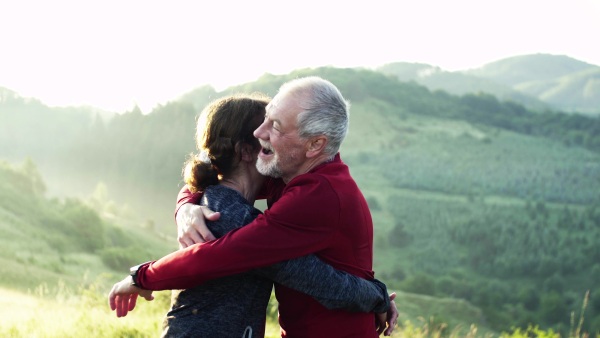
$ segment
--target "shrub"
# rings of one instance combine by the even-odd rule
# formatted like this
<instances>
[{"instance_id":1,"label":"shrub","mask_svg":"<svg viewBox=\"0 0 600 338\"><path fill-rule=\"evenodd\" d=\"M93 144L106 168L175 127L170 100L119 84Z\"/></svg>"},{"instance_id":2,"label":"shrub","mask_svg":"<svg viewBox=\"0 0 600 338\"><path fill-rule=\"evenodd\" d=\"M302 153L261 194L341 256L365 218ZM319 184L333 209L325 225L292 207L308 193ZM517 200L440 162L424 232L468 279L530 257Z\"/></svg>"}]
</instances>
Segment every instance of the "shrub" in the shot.
<instances>
[{"instance_id":1,"label":"shrub","mask_svg":"<svg viewBox=\"0 0 600 338\"><path fill-rule=\"evenodd\" d=\"M409 277L401 283L403 291L408 292L426 295L435 295L435 282L433 278L425 274L420 273Z\"/></svg>"},{"instance_id":2,"label":"shrub","mask_svg":"<svg viewBox=\"0 0 600 338\"><path fill-rule=\"evenodd\" d=\"M108 267L115 270L120 271L128 271L129 267L130 267L143 262L147 260L148 255L145 250L141 248L133 246L122 248L114 247L102 249L99 253L103 263Z\"/></svg>"}]
</instances>

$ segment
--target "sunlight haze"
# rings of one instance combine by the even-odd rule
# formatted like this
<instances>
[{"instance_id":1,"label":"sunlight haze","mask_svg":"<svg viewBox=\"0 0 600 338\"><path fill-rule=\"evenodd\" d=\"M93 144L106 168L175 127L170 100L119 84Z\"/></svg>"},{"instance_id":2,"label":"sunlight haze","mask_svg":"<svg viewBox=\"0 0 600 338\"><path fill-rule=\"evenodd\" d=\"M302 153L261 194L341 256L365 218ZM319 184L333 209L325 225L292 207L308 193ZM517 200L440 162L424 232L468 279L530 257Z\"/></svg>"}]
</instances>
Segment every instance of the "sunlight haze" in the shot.
<instances>
[{"instance_id":1,"label":"sunlight haze","mask_svg":"<svg viewBox=\"0 0 600 338\"><path fill-rule=\"evenodd\" d=\"M374 67L398 61L427 63L451 71L478 67L506 57L537 53L560 54L600 66L600 48L596 47L600 23L600 0L543 1L539 0L479 1L472 0L444 1L405 1L333 2L308 0L303 2L255 1L192 2L188 1L116 1L88 2L61 0L50 1L3 1L0 13L0 29L3 33L0 42L0 86L16 91L21 96L34 97L49 105L87 105L122 113L138 104L144 113L201 85L210 84L219 90L231 85L255 80L266 72L279 74L302 68L324 66L347 67Z\"/></svg>"}]
</instances>

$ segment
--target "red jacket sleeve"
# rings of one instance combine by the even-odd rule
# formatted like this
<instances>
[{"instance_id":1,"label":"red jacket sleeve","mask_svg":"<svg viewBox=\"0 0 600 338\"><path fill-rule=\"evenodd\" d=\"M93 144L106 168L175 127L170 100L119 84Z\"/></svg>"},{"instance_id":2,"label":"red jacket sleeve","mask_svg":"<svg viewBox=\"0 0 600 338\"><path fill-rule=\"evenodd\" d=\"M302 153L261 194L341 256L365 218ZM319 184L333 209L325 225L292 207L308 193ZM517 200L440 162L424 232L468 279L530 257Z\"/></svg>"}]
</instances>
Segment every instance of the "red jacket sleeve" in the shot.
<instances>
[{"instance_id":1,"label":"red jacket sleeve","mask_svg":"<svg viewBox=\"0 0 600 338\"><path fill-rule=\"evenodd\" d=\"M310 175L295 179L287 185L279 201L254 221L246 226L235 230L216 240L207 243L193 245L170 254L153 263L140 268L137 281L143 288L153 290L180 289L192 287L208 280L247 271L251 269L269 265L282 261L318 252L330 246L338 232L336 227L339 223L339 202L335 193L325 180L316 175Z\"/></svg>"}]
</instances>

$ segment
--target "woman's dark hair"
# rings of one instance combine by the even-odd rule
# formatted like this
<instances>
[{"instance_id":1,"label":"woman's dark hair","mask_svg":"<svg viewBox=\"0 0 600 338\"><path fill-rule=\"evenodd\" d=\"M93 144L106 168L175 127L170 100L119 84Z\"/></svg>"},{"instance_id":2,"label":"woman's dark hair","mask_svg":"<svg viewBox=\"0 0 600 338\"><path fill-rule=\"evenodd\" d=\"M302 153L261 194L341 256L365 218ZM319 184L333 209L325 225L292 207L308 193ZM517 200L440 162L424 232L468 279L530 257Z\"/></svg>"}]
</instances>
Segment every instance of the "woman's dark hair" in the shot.
<instances>
[{"instance_id":1,"label":"woman's dark hair","mask_svg":"<svg viewBox=\"0 0 600 338\"><path fill-rule=\"evenodd\" d=\"M184 180L191 192L201 191L209 185L218 184L220 178L229 176L237 166L240 160L242 146L249 145L254 149L260 148L259 142L253 135L254 130L261 124L264 119L266 106L270 100L266 95L258 94L244 95L240 94L226 97L213 101L203 110L199 117L196 132L196 145L198 150L198 154L191 154L184 166L183 172Z\"/></svg>"}]
</instances>

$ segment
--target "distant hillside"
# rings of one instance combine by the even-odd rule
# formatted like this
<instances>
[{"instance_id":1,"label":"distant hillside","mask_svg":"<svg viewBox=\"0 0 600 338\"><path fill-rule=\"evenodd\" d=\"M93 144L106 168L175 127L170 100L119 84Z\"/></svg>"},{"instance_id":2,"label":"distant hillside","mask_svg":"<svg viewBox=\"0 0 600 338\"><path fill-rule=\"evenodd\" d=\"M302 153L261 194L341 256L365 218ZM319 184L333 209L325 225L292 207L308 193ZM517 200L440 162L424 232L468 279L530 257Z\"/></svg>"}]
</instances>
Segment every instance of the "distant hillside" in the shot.
<instances>
[{"instance_id":1,"label":"distant hillside","mask_svg":"<svg viewBox=\"0 0 600 338\"><path fill-rule=\"evenodd\" d=\"M587 69L574 73L555 78L548 81L538 81L534 80L517 84L515 88L521 91L534 95L542 100L567 111L576 111L594 114L600 111L600 67L596 67Z\"/></svg>"},{"instance_id":2,"label":"distant hillside","mask_svg":"<svg viewBox=\"0 0 600 338\"><path fill-rule=\"evenodd\" d=\"M589 64L566 56L560 55L536 54L532 55L516 56L491 63L480 68L465 72L472 75L491 80L508 86L525 94L533 96L552 105L558 109L569 111L578 111L584 113L600 114L600 66Z\"/></svg>"},{"instance_id":3,"label":"distant hillside","mask_svg":"<svg viewBox=\"0 0 600 338\"><path fill-rule=\"evenodd\" d=\"M172 208L164 208L172 203L180 181L181 167L187 154L193 150L194 118L199 111L193 104L202 106L209 102L210 93L190 104L185 96L181 101L157 106L151 114L144 116L138 108L115 116L107 120L87 108L75 107L53 108L45 105L37 100L21 97L13 92L7 91L0 103L0 159L19 163L28 157L33 159L42 172L50 193L55 196L83 198L90 195L97 184L103 182L110 186L111 196L117 204L127 204L136 209L145 219L155 221L159 228L173 230ZM170 188L172 193L168 195L163 192ZM150 178L152 183L144 181Z\"/></svg>"},{"instance_id":4,"label":"distant hillside","mask_svg":"<svg viewBox=\"0 0 600 338\"><path fill-rule=\"evenodd\" d=\"M434 66L424 64L396 63L387 64L377 69L385 74L392 75L403 81L414 81L433 90L441 89L450 93L459 95L482 92L489 93L503 100L509 100L520 103L532 109L540 111L552 109L570 112L574 111L594 115L600 114L600 67L576 60L566 56L541 54L511 57L485 65L481 68L464 71L448 72Z\"/></svg>"},{"instance_id":5,"label":"distant hillside","mask_svg":"<svg viewBox=\"0 0 600 338\"><path fill-rule=\"evenodd\" d=\"M533 81L548 81L585 70L599 67L562 55L536 54L531 55L515 56L487 64L480 68L466 71L466 73L480 77L494 80L496 82L507 85L512 87L521 83Z\"/></svg>"},{"instance_id":6,"label":"distant hillside","mask_svg":"<svg viewBox=\"0 0 600 338\"><path fill-rule=\"evenodd\" d=\"M399 81L413 81L426 87L432 90L443 90L451 94L460 95L483 92L492 94L502 100L510 100L519 103L536 110L541 110L548 109L549 105L541 100L537 99L533 96L525 94L506 85L485 78L467 74L462 72L451 72L443 70L438 67L425 64L399 62L387 64L377 68L377 71L396 77Z\"/></svg>"},{"instance_id":7,"label":"distant hillside","mask_svg":"<svg viewBox=\"0 0 600 338\"><path fill-rule=\"evenodd\" d=\"M77 287L86 282L97 282L96 278L103 273L109 272L124 275L130 265L157 258L176 249L177 245L174 238L168 239L158 235L151 227L141 227L145 224L128 224L132 221L119 215L121 208L110 201L105 199L106 195L97 194L84 201L72 198L63 200L45 198L45 184L34 163L26 160L19 168L0 161L0 288L9 288L23 291L32 290L43 284L56 286L60 280L71 287ZM114 220L108 219L109 214Z\"/></svg>"}]
</instances>

